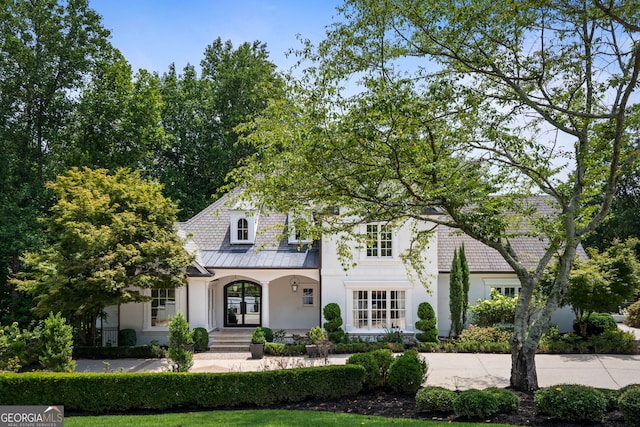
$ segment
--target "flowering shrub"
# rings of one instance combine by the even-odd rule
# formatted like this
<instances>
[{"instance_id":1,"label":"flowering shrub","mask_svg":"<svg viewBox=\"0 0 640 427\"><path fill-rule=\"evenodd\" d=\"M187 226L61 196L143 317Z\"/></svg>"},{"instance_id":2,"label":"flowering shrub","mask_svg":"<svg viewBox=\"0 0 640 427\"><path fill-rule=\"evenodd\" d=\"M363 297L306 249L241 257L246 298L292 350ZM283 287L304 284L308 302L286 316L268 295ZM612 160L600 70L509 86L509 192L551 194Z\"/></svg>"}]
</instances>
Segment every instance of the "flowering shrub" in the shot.
<instances>
[{"instance_id":1,"label":"flowering shrub","mask_svg":"<svg viewBox=\"0 0 640 427\"><path fill-rule=\"evenodd\" d=\"M517 297L508 297L503 295L498 291L492 288L490 300L477 300L476 305L471 307L473 323L479 326L484 327L493 326L500 323L513 323L515 319L515 314L517 302Z\"/></svg>"},{"instance_id":2,"label":"flowering shrub","mask_svg":"<svg viewBox=\"0 0 640 427\"><path fill-rule=\"evenodd\" d=\"M630 305L627 309L627 316L625 320L625 324L631 327L640 328L640 300Z\"/></svg>"}]
</instances>

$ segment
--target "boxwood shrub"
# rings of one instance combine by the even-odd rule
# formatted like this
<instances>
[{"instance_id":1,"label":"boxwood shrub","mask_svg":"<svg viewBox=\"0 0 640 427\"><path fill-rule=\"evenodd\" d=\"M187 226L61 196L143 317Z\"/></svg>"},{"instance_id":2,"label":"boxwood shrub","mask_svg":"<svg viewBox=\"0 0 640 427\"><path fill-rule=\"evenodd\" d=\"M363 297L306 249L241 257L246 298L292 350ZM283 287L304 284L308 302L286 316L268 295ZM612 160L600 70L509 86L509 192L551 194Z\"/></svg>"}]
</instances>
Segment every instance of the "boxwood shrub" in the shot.
<instances>
[{"instance_id":1,"label":"boxwood shrub","mask_svg":"<svg viewBox=\"0 0 640 427\"><path fill-rule=\"evenodd\" d=\"M617 326L616 322L611 314L607 313L592 313L587 320L585 315L580 323L576 318L573 323L573 329L575 333L580 334L581 332L581 323L586 323L586 335L589 336L599 335L608 330L616 330Z\"/></svg>"},{"instance_id":2,"label":"boxwood shrub","mask_svg":"<svg viewBox=\"0 0 640 427\"><path fill-rule=\"evenodd\" d=\"M75 358L95 359L142 358L162 358L166 357L166 349L163 348L156 345L145 345L141 346L131 346L107 347L75 346L73 350L73 354Z\"/></svg>"},{"instance_id":3,"label":"boxwood shrub","mask_svg":"<svg viewBox=\"0 0 640 427\"><path fill-rule=\"evenodd\" d=\"M365 371L364 383L363 386L365 390L372 390L380 387L381 382L380 367L377 361L371 352L361 353L354 354L348 358L346 363L358 365L363 367Z\"/></svg>"},{"instance_id":4,"label":"boxwood shrub","mask_svg":"<svg viewBox=\"0 0 640 427\"><path fill-rule=\"evenodd\" d=\"M622 392L621 390L617 390L605 388L597 388L603 395L607 399L607 403L606 410L609 411L613 411L619 409L618 402L620 396Z\"/></svg>"},{"instance_id":5,"label":"boxwood shrub","mask_svg":"<svg viewBox=\"0 0 640 427\"><path fill-rule=\"evenodd\" d=\"M396 392L406 394L415 394L424 381L428 367L426 361L422 360L416 350L408 350L398 357L397 356L389 368L388 381L389 386Z\"/></svg>"},{"instance_id":6,"label":"boxwood shrub","mask_svg":"<svg viewBox=\"0 0 640 427\"><path fill-rule=\"evenodd\" d=\"M275 356L300 356L306 353L305 344L288 344L271 342L267 342L265 345L265 354Z\"/></svg>"},{"instance_id":7,"label":"boxwood shrub","mask_svg":"<svg viewBox=\"0 0 640 427\"><path fill-rule=\"evenodd\" d=\"M607 403L607 398L600 391L595 388L587 386L562 384L554 386L542 388L536 391L534 395L534 403L537 411L543 414L548 415L557 420L581 423L597 423L601 422L606 413Z\"/></svg>"},{"instance_id":8,"label":"boxwood shrub","mask_svg":"<svg viewBox=\"0 0 640 427\"><path fill-rule=\"evenodd\" d=\"M619 408L624 417L625 423L627 426L636 427L640 427L640 387L628 387L620 396L618 402Z\"/></svg>"},{"instance_id":9,"label":"boxwood shrub","mask_svg":"<svg viewBox=\"0 0 640 427\"><path fill-rule=\"evenodd\" d=\"M43 405L55 402L65 406L65 410L98 413L105 413L135 410L163 410L175 408L190 408L203 409L249 405L260 406L281 402L291 402L309 399L334 399L356 395L363 388L364 368L353 365L236 373L103 373L58 373L40 372L17 374L12 373L0 374L0 405Z\"/></svg>"},{"instance_id":10,"label":"boxwood shrub","mask_svg":"<svg viewBox=\"0 0 640 427\"><path fill-rule=\"evenodd\" d=\"M520 406L520 398L513 392L509 390L502 388L493 387L482 390L486 393L493 394L497 398L498 408L498 413L516 413Z\"/></svg>"},{"instance_id":11,"label":"boxwood shrub","mask_svg":"<svg viewBox=\"0 0 640 427\"><path fill-rule=\"evenodd\" d=\"M453 402L458 395L453 391L439 386L428 386L418 390L416 397L416 406L419 411L430 412L450 412L454 411Z\"/></svg>"},{"instance_id":12,"label":"boxwood shrub","mask_svg":"<svg viewBox=\"0 0 640 427\"><path fill-rule=\"evenodd\" d=\"M209 335L206 329L201 327L193 328L193 333L194 351L204 351L208 350L209 346Z\"/></svg>"},{"instance_id":13,"label":"boxwood shrub","mask_svg":"<svg viewBox=\"0 0 640 427\"><path fill-rule=\"evenodd\" d=\"M388 373L391 365L395 360L392 352L387 349L380 349L371 352L354 354L347 359L347 364L354 364L362 366L365 370L364 389L371 390L378 388L382 388L386 386L388 377Z\"/></svg>"},{"instance_id":14,"label":"boxwood shrub","mask_svg":"<svg viewBox=\"0 0 640 427\"><path fill-rule=\"evenodd\" d=\"M136 331L133 329L126 328L128 329L122 329L118 331L118 346L125 346L129 347L132 346L136 346L137 342L137 338Z\"/></svg>"},{"instance_id":15,"label":"boxwood shrub","mask_svg":"<svg viewBox=\"0 0 640 427\"><path fill-rule=\"evenodd\" d=\"M476 419L484 419L493 415L499 412L499 406L498 399L495 394L475 389L470 389L461 392L456 398L453 403L454 411L458 416Z\"/></svg>"}]
</instances>

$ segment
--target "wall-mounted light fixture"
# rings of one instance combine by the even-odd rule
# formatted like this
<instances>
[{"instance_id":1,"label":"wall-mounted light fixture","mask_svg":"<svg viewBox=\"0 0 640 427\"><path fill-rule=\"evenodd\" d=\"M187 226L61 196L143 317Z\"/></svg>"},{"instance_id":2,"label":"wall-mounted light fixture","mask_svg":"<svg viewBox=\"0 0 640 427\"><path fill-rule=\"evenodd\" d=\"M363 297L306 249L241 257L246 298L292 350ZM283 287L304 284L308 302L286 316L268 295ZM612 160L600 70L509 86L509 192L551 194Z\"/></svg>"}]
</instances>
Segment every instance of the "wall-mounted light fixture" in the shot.
<instances>
[{"instance_id":1,"label":"wall-mounted light fixture","mask_svg":"<svg viewBox=\"0 0 640 427\"><path fill-rule=\"evenodd\" d=\"M294 276L291 280L290 282L291 288L293 292L297 292L298 286L299 286L299 282L296 276Z\"/></svg>"}]
</instances>

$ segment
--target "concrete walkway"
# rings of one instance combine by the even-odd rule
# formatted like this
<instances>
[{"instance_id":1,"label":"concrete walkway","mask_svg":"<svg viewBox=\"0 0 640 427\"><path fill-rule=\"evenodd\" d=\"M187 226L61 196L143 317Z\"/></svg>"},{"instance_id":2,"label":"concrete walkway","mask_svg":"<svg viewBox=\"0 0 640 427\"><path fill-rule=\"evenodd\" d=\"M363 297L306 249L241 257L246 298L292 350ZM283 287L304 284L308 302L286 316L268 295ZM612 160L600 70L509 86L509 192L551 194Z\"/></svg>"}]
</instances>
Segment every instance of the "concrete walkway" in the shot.
<instances>
[{"instance_id":1,"label":"concrete walkway","mask_svg":"<svg viewBox=\"0 0 640 427\"><path fill-rule=\"evenodd\" d=\"M535 356L540 387L566 383L579 384L616 389L629 384L640 383L640 355L543 355ZM510 355L492 354L438 353L420 354L429 364L427 384L462 390L471 388L502 387L508 386L511 366ZM256 371L307 366L321 366L325 364L344 364L350 355L332 355L327 359L310 359L306 357L268 357L258 360L250 359L250 353L198 353L194 355L194 365L190 372L231 372ZM156 372L169 370L166 359L118 359L106 361L80 359L77 363L76 372L104 372L108 371L139 372Z\"/></svg>"},{"instance_id":2,"label":"concrete walkway","mask_svg":"<svg viewBox=\"0 0 640 427\"><path fill-rule=\"evenodd\" d=\"M542 354L536 356L536 362L539 386L543 387L566 383L587 385L598 387L617 389L630 384L640 384L640 355L604 355L582 354L552 355ZM511 362L510 355L495 354L439 353L424 353L420 355L428 362L429 369L426 384L461 390L472 388L505 387L509 385ZM251 359L250 352L234 353L213 353L208 352L194 354L194 364L190 372L233 372L256 371L313 366L321 366L325 364L345 364L350 355L331 355L326 359L311 359L307 357L268 357L258 360ZM76 372L155 372L166 371L170 368L166 359L129 359L97 360L79 359L77 363ZM630 327L619 323L619 328L634 334L640 341L640 329Z\"/></svg>"}]
</instances>

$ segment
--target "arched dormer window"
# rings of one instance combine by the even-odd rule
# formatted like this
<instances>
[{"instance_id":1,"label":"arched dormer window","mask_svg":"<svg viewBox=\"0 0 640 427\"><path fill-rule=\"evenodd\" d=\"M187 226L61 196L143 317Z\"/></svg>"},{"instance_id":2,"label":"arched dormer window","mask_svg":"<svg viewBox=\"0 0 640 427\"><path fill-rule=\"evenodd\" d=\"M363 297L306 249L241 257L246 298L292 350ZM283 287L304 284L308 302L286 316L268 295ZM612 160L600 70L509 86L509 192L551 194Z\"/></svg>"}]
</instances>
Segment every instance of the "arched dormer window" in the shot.
<instances>
[{"instance_id":1,"label":"arched dormer window","mask_svg":"<svg viewBox=\"0 0 640 427\"><path fill-rule=\"evenodd\" d=\"M232 210L230 213L230 244L255 244L256 231L259 217L259 212L254 210Z\"/></svg>"},{"instance_id":2,"label":"arched dormer window","mask_svg":"<svg viewBox=\"0 0 640 427\"><path fill-rule=\"evenodd\" d=\"M249 226L248 222L246 218L240 218L237 222L237 240L240 241L245 241L249 240Z\"/></svg>"}]
</instances>

